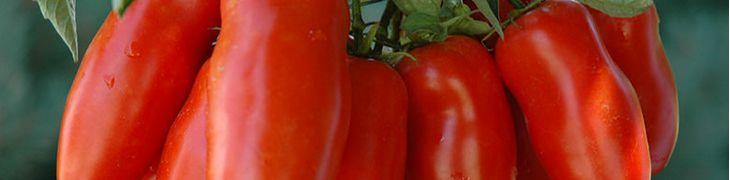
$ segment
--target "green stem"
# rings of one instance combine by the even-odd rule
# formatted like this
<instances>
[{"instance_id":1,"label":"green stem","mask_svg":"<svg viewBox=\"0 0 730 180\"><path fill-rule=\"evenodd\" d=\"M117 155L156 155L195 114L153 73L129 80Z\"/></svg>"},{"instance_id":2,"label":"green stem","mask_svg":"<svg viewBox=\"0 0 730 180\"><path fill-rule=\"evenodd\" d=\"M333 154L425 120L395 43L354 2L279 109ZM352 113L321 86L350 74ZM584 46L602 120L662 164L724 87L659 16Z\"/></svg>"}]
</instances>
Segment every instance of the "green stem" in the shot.
<instances>
[{"instance_id":1,"label":"green stem","mask_svg":"<svg viewBox=\"0 0 730 180\"><path fill-rule=\"evenodd\" d=\"M521 0L509 0L509 2L513 7L515 9L520 9L525 7L525 4L522 3Z\"/></svg>"},{"instance_id":2,"label":"green stem","mask_svg":"<svg viewBox=\"0 0 730 180\"><path fill-rule=\"evenodd\" d=\"M535 8L541 3L545 0L534 0L524 7L523 8L515 9L511 12L509 18L505 21L500 23L501 27L506 27L512 23L513 23L515 19L521 16L527 12ZM485 40L489 38L495 33L495 29L491 29L483 39Z\"/></svg>"},{"instance_id":3,"label":"green stem","mask_svg":"<svg viewBox=\"0 0 730 180\"><path fill-rule=\"evenodd\" d=\"M401 26L403 18L403 12L402 12L396 8L396 12L394 16L395 18L392 19L393 30L392 33L393 33L390 39L390 41L395 42L397 42L398 46L392 46L393 50L397 52L398 51L402 50L400 45L401 31Z\"/></svg>"},{"instance_id":4,"label":"green stem","mask_svg":"<svg viewBox=\"0 0 730 180\"><path fill-rule=\"evenodd\" d=\"M366 35L356 54L365 57L371 51L370 46L371 48L372 43L375 39L377 32L379 32L381 28L377 24L373 24L370 29Z\"/></svg>"},{"instance_id":5,"label":"green stem","mask_svg":"<svg viewBox=\"0 0 730 180\"><path fill-rule=\"evenodd\" d=\"M369 0L371 1L367 1L361 4L364 6L367 6L373 4L378 3L384 0Z\"/></svg>"},{"instance_id":6,"label":"green stem","mask_svg":"<svg viewBox=\"0 0 730 180\"><path fill-rule=\"evenodd\" d=\"M363 19L362 14L362 8L360 0L352 0L352 4L351 8L352 14L352 28L354 40L354 46L355 52L359 52L361 48L363 41L364 36L363 32L366 26Z\"/></svg>"},{"instance_id":7,"label":"green stem","mask_svg":"<svg viewBox=\"0 0 730 180\"><path fill-rule=\"evenodd\" d=\"M374 40L376 43L380 43L386 46L393 48L394 50L395 51L401 47L403 46L401 45L400 45L398 41L382 40L376 39Z\"/></svg>"},{"instance_id":8,"label":"green stem","mask_svg":"<svg viewBox=\"0 0 730 180\"><path fill-rule=\"evenodd\" d=\"M385 9L383 13L379 22L379 28L377 32L376 39L383 40L387 39L388 33L388 28L390 24L392 16L398 11L398 8L393 1L388 1ZM381 43L376 42L372 54L376 56L377 56L382 53L383 48L383 44Z\"/></svg>"}]
</instances>

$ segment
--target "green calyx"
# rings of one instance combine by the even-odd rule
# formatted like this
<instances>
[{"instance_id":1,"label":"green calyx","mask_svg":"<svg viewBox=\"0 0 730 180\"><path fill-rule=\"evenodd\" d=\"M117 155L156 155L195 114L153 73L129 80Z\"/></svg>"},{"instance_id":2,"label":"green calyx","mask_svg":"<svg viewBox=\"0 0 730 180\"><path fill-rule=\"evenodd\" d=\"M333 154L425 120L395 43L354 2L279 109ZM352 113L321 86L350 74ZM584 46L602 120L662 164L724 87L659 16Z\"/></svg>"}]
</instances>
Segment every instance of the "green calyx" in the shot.
<instances>
[{"instance_id":1,"label":"green calyx","mask_svg":"<svg viewBox=\"0 0 730 180\"><path fill-rule=\"evenodd\" d=\"M419 44L444 41L448 35L457 34L472 36L482 35L488 33L492 28L488 23L475 20L469 16L473 13L471 9L460 0L429 0L394 0L395 4L407 15L403 22L401 27L405 32L410 41ZM491 9L486 11L492 13ZM436 1L440 4L435 5Z\"/></svg>"},{"instance_id":2,"label":"green calyx","mask_svg":"<svg viewBox=\"0 0 730 180\"><path fill-rule=\"evenodd\" d=\"M407 32L407 36L413 41L418 42L426 42L441 41L445 40L448 34L447 28L440 23L439 17L427 14L426 13L414 12L406 17L402 25L402 29Z\"/></svg>"},{"instance_id":3,"label":"green calyx","mask_svg":"<svg viewBox=\"0 0 730 180\"><path fill-rule=\"evenodd\" d=\"M623 18L628 17L632 17L640 14L646 11L649 7L653 5L653 0L577 0L580 2L590 7L600 11L610 16L615 17L621 17Z\"/></svg>"}]
</instances>

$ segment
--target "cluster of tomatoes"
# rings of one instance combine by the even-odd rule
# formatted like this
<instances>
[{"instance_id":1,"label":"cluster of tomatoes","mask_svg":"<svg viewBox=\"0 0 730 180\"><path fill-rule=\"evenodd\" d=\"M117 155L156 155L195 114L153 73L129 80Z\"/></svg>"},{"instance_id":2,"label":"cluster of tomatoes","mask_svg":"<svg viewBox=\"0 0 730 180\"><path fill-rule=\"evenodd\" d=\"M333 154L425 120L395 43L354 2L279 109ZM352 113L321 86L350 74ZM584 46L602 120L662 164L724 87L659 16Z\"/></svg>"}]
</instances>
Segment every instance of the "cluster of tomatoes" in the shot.
<instances>
[{"instance_id":1,"label":"cluster of tomatoes","mask_svg":"<svg viewBox=\"0 0 730 180\"><path fill-rule=\"evenodd\" d=\"M63 120L58 152L57 177L62 179L425 179L649 179L664 168L674 148L677 134L677 90L658 32L657 11L651 3L634 15L623 17L609 15L599 6L569 0L500 1L420 0L389 0L381 22L364 24L360 15L361 2L352 2L349 13L347 0L315 0L299 1L273 0L133 0L122 17L112 11L99 30L86 53L69 94ZM491 16L483 7L490 3L499 5ZM468 5L487 13L473 15ZM487 22L496 18L498 23Z\"/></svg>"}]
</instances>

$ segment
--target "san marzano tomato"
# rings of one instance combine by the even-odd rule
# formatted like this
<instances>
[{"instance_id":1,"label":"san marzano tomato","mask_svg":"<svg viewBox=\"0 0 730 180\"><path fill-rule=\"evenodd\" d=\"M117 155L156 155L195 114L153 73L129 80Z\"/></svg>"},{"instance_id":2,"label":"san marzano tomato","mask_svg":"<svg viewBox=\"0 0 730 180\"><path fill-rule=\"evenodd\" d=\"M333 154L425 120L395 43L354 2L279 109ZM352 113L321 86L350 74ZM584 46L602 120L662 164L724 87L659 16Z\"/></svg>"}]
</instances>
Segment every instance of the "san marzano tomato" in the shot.
<instances>
[{"instance_id":1,"label":"san marzano tomato","mask_svg":"<svg viewBox=\"0 0 730 180\"><path fill-rule=\"evenodd\" d=\"M678 132L678 103L677 90L672 72L661 41L658 30L659 19L655 7L651 6L649 10L635 17L623 18L612 17L595 10L591 10L596 26L607 49L613 60L626 75L636 90L643 112L652 162L652 173L658 173L666 166L675 146Z\"/></svg>"},{"instance_id":2,"label":"san marzano tomato","mask_svg":"<svg viewBox=\"0 0 730 180\"><path fill-rule=\"evenodd\" d=\"M223 0L222 5L222 25L221 34L210 63L209 92L209 110L207 132L208 152L207 179L329 179L335 177L345 143L350 115L350 82L346 60L346 46L348 23L347 1L337 0L315 0L294 2L287 0Z\"/></svg>"},{"instance_id":3,"label":"san marzano tomato","mask_svg":"<svg viewBox=\"0 0 730 180\"><path fill-rule=\"evenodd\" d=\"M405 85L398 73L386 64L382 62L354 57L349 57L349 63L352 87L352 116L345 150L339 171L338 178L343 180L358 179L390 179L394 180L403 178L405 174L407 109L408 105Z\"/></svg>"},{"instance_id":4,"label":"san marzano tomato","mask_svg":"<svg viewBox=\"0 0 730 180\"><path fill-rule=\"evenodd\" d=\"M651 174L649 154L644 124L638 99L630 83L613 62L598 36L588 10L582 5L574 1L564 0L548 0L532 11L517 19L516 24L506 28L504 40L499 40L496 49L497 63L507 86L514 95L525 116L529 137L541 163L550 177L554 179L649 179Z\"/></svg>"},{"instance_id":5,"label":"san marzano tomato","mask_svg":"<svg viewBox=\"0 0 730 180\"><path fill-rule=\"evenodd\" d=\"M409 97L407 179L513 179L515 175L516 151L514 127L510 109L496 66L488 51L478 41L462 36L451 36L443 42L433 43L415 49L410 52L418 60L405 59L399 64L397 69L405 81Z\"/></svg>"},{"instance_id":6,"label":"san marzano tomato","mask_svg":"<svg viewBox=\"0 0 730 180\"><path fill-rule=\"evenodd\" d=\"M147 0L134 0L121 19L114 13L110 13L90 45L82 62L68 96L59 139L57 170L57 177L62 180L71 179L138 179L150 171L150 167L158 163L167 132L188 95L198 70L210 53L217 33L212 28L220 25L219 10L219 2L207 0L171 0L167 1Z\"/></svg>"}]
</instances>

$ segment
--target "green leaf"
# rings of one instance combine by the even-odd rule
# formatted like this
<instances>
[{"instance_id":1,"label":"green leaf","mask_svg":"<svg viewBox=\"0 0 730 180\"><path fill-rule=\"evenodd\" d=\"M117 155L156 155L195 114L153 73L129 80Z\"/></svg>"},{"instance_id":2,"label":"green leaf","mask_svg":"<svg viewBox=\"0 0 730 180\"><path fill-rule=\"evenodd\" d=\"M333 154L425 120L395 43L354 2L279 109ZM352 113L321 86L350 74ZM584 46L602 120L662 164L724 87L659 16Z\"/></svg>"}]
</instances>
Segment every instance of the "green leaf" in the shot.
<instances>
[{"instance_id":1,"label":"green leaf","mask_svg":"<svg viewBox=\"0 0 730 180\"><path fill-rule=\"evenodd\" d=\"M472 12L468 5L462 3L451 6L451 9L444 9L443 11L451 12L452 16L450 16L451 18L446 20L440 23L448 29L448 34L459 34L472 36L477 35L485 34L492 28L486 22L475 20L470 17Z\"/></svg>"},{"instance_id":2,"label":"green leaf","mask_svg":"<svg viewBox=\"0 0 730 180\"><path fill-rule=\"evenodd\" d=\"M75 0L36 0L43 15L45 19L49 20L57 32L68 47L71 52L74 62L78 62L77 28L75 18Z\"/></svg>"},{"instance_id":3,"label":"green leaf","mask_svg":"<svg viewBox=\"0 0 730 180\"><path fill-rule=\"evenodd\" d=\"M457 16L463 16L469 18L472 13L472 12L471 8L468 5L461 3L453 7L454 14Z\"/></svg>"},{"instance_id":4,"label":"green leaf","mask_svg":"<svg viewBox=\"0 0 730 180\"><path fill-rule=\"evenodd\" d=\"M434 16L438 16L440 13L441 4L442 0L394 0L395 4L399 7L399 9L407 15L413 14L417 12L420 13L428 14Z\"/></svg>"},{"instance_id":5,"label":"green leaf","mask_svg":"<svg viewBox=\"0 0 730 180\"><path fill-rule=\"evenodd\" d=\"M497 17L490 7L490 3L485 0L474 0L473 2L476 4L479 10L487 19L487 20L493 27L499 35L501 37L505 36L504 35L500 23Z\"/></svg>"},{"instance_id":6,"label":"green leaf","mask_svg":"<svg viewBox=\"0 0 730 180\"><path fill-rule=\"evenodd\" d=\"M117 13L118 16L122 17L127 7L131 4L132 0L112 0L112 6L113 10Z\"/></svg>"},{"instance_id":7,"label":"green leaf","mask_svg":"<svg viewBox=\"0 0 730 180\"><path fill-rule=\"evenodd\" d=\"M653 0L577 0L580 2L590 7L600 11L610 16L615 17L632 17L640 14L646 11L649 7L653 5Z\"/></svg>"},{"instance_id":8,"label":"green leaf","mask_svg":"<svg viewBox=\"0 0 730 180\"><path fill-rule=\"evenodd\" d=\"M499 12L499 8L501 5L499 0L488 0L489 4L491 8L492 12ZM500 18L499 20L501 20Z\"/></svg>"},{"instance_id":9,"label":"green leaf","mask_svg":"<svg viewBox=\"0 0 730 180\"><path fill-rule=\"evenodd\" d=\"M410 15L405 18L402 25L402 29L407 32L408 37L413 41L418 43L431 42L437 42L445 40L448 34L446 27L441 24L438 16L422 13L417 11Z\"/></svg>"}]
</instances>

